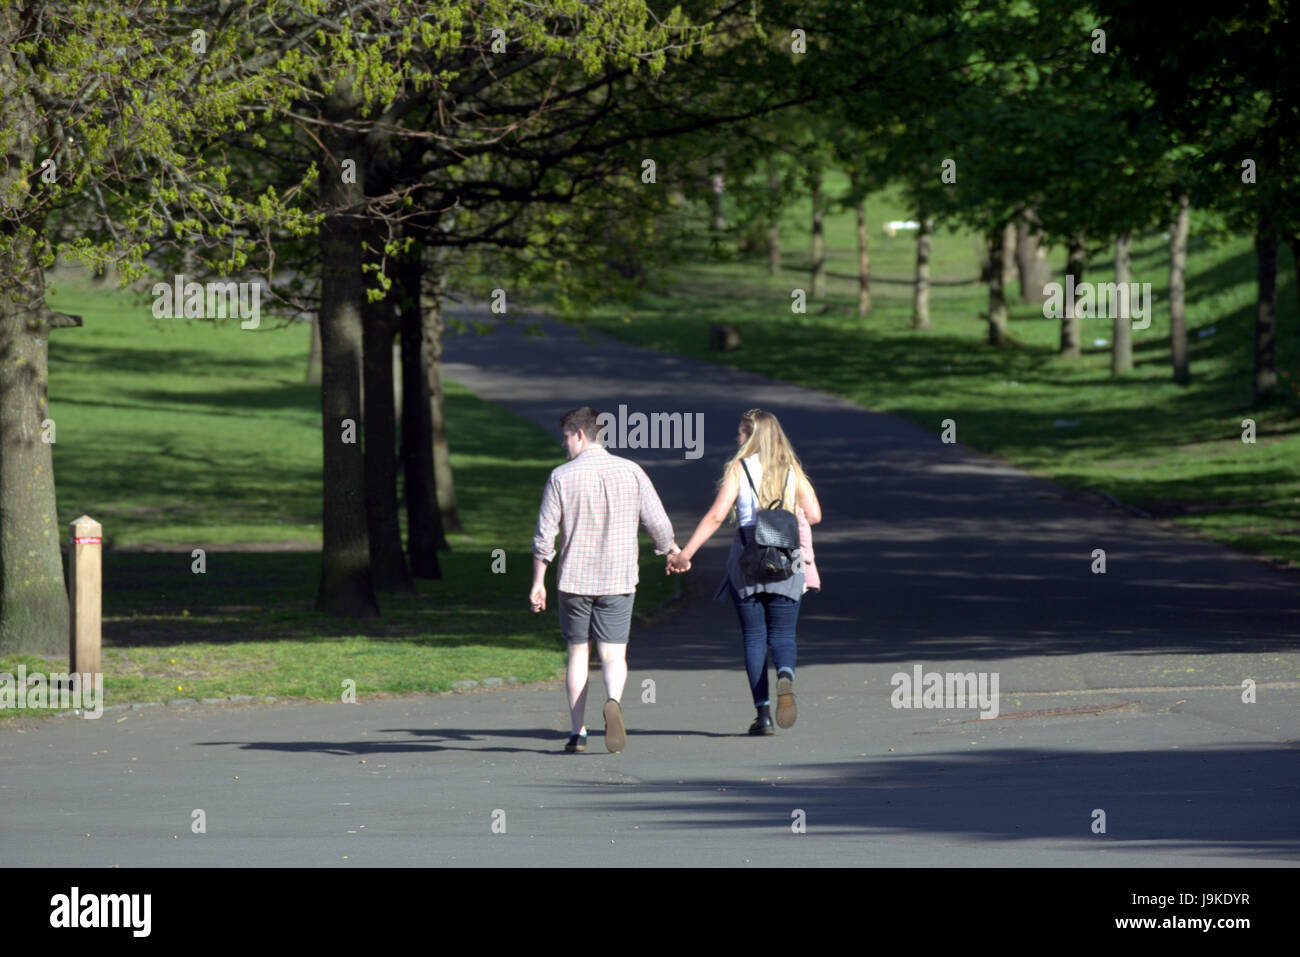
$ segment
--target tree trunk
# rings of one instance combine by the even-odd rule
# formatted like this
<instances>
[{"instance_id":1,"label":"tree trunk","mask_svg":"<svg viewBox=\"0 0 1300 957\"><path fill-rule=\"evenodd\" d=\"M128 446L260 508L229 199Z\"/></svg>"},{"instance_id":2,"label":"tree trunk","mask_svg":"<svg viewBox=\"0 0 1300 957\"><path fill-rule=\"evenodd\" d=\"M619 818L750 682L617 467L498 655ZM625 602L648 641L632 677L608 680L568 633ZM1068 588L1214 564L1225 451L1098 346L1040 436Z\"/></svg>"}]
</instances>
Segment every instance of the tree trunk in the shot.
<instances>
[{"instance_id":1,"label":"tree trunk","mask_svg":"<svg viewBox=\"0 0 1300 957\"><path fill-rule=\"evenodd\" d=\"M1295 287L1299 298L1300 296L1300 235L1288 235L1285 240L1292 254L1296 272L1296 278Z\"/></svg>"},{"instance_id":2,"label":"tree trunk","mask_svg":"<svg viewBox=\"0 0 1300 957\"><path fill-rule=\"evenodd\" d=\"M821 299L825 297L826 291L824 228L823 223L824 214L823 171L819 165L811 168L813 182L812 209L811 256L811 283L810 298Z\"/></svg>"},{"instance_id":3,"label":"tree trunk","mask_svg":"<svg viewBox=\"0 0 1300 957\"><path fill-rule=\"evenodd\" d=\"M1045 286L1051 281L1051 271L1047 259L1046 250L1033 230L1038 221L1037 215L1032 207L1022 208L1022 214L1017 220L1016 261L1020 284L1021 302L1042 305L1046 300Z\"/></svg>"},{"instance_id":4,"label":"tree trunk","mask_svg":"<svg viewBox=\"0 0 1300 957\"><path fill-rule=\"evenodd\" d=\"M394 415L395 423L401 423L404 408L403 397L403 385L402 378L403 374L400 333L401 323L401 305L395 304L396 314L394 318L394 336L390 351L391 365L390 381L393 389Z\"/></svg>"},{"instance_id":5,"label":"tree trunk","mask_svg":"<svg viewBox=\"0 0 1300 957\"><path fill-rule=\"evenodd\" d=\"M51 446L42 425L49 416L48 344L50 327L45 305L44 272L32 244L13 226L42 230L40 221L5 224L10 233L8 255L23 268L17 273L25 278L0 293L0 655L21 653L65 656L69 650L69 605L61 553L62 531L58 518ZM39 161L33 136L38 109L14 79L15 66L10 51L0 48L0 128L11 133L4 146L5 162L0 165L0 195L8 203L11 189L41 188L34 180L20 183L19 165L25 161L35 168Z\"/></svg>"},{"instance_id":6,"label":"tree trunk","mask_svg":"<svg viewBox=\"0 0 1300 957\"><path fill-rule=\"evenodd\" d=\"M1002 263L1003 261L1002 284L1004 300L1009 300L1011 285L1017 278L1017 271L1015 258L1017 238L1017 225L1014 218L1006 221L1004 225Z\"/></svg>"},{"instance_id":7,"label":"tree trunk","mask_svg":"<svg viewBox=\"0 0 1300 957\"><path fill-rule=\"evenodd\" d=\"M311 320L312 334L305 382L310 385L321 385L321 343L319 321L314 315Z\"/></svg>"},{"instance_id":8,"label":"tree trunk","mask_svg":"<svg viewBox=\"0 0 1300 957\"><path fill-rule=\"evenodd\" d=\"M441 312L441 292L444 279L436 256L427 264L431 282L424 287L427 291L422 298L422 310L427 329L424 335L427 357L426 372L430 396L431 424L433 435L433 455L437 494L443 529L449 533L462 533L464 529L458 515L457 501L448 445L444 399L445 395L441 380L442 339L444 328ZM444 538L441 548L450 550Z\"/></svg>"},{"instance_id":9,"label":"tree trunk","mask_svg":"<svg viewBox=\"0 0 1300 957\"><path fill-rule=\"evenodd\" d=\"M1275 353L1277 303L1276 299L1277 241L1269 215L1266 210L1260 218L1255 241L1257 257L1257 303L1254 342L1254 373L1253 380L1254 402L1260 404L1274 398L1278 390Z\"/></svg>"},{"instance_id":10,"label":"tree trunk","mask_svg":"<svg viewBox=\"0 0 1300 957\"><path fill-rule=\"evenodd\" d=\"M0 583L0 654L67 655L69 647L69 607L61 553L62 534L58 518L51 446L41 424L48 419L48 320L44 315L44 274L29 245L21 242L17 253L27 264L27 281L0 297ZM12 177L0 174L0 184L7 185Z\"/></svg>"},{"instance_id":11,"label":"tree trunk","mask_svg":"<svg viewBox=\"0 0 1300 957\"><path fill-rule=\"evenodd\" d=\"M377 591L411 594L416 592L403 553L397 495L396 424L394 403L393 342L397 330L396 291L391 289L385 299L363 304L364 379L364 438L366 512L373 580Z\"/></svg>"},{"instance_id":12,"label":"tree trunk","mask_svg":"<svg viewBox=\"0 0 1300 957\"><path fill-rule=\"evenodd\" d=\"M990 265L988 322L989 344L996 346L1004 345L1007 341L1007 309L1005 297L1005 285L1007 252L1006 245L1007 231L1004 224L998 224L990 231Z\"/></svg>"},{"instance_id":13,"label":"tree trunk","mask_svg":"<svg viewBox=\"0 0 1300 957\"><path fill-rule=\"evenodd\" d=\"M405 497L408 523L407 549L412 573L417 578L442 579L437 552L447 546L443 529L435 479L431 406L427 369L431 360L426 338L432 336L433 329L422 308L421 286L424 268L419 256L399 265L398 270L403 297L401 346L403 391L402 446Z\"/></svg>"},{"instance_id":14,"label":"tree trunk","mask_svg":"<svg viewBox=\"0 0 1300 957\"><path fill-rule=\"evenodd\" d=\"M770 275L774 276L779 275L781 267L780 228L780 213L779 208L773 215L770 222L768 232L768 270ZM769 167L769 187L775 193L780 189L781 177L774 164Z\"/></svg>"},{"instance_id":15,"label":"tree trunk","mask_svg":"<svg viewBox=\"0 0 1300 957\"><path fill-rule=\"evenodd\" d=\"M1133 368L1131 301L1128 311L1117 309L1113 321L1112 366L1112 376L1119 376L1130 372ZM1128 233L1117 237L1115 245L1115 272L1117 288L1123 291L1131 280L1131 240ZM1121 291L1119 296L1126 296Z\"/></svg>"},{"instance_id":16,"label":"tree trunk","mask_svg":"<svg viewBox=\"0 0 1300 957\"><path fill-rule=\"evenodd\" d=\"M1067 295L1064 303L1061 325L1059 354L1068 358L1081 358L1081 325L1076 306L1079 283L1083 281L1085 260L1085 245L1082 236L1075 236L1069 241L1067 260L1067 276L1073 276L1074 295Z\"/></svg>"},{"instance_id":17,"label":"tree trunk","mask_svg":"<svg viewBox=\"0 0 1300 957\"><path fill-rule=\"evenodd\" d=\"M63 534L58 518L51 446L41 425L49 416L48 346L50 326L45 307L44 272L32 244L8 223L11 256L24 280L0 292L0 656L18 653L66 655L69 649L69 606L61 552ZM16 68L10 51L0 48L0 129L11 132L4 149L5 161L0 167L0 197L10 197L12 189L40 188L34 180L20 183L20 166L25 160L34 170L39 162L33 135L39 110L14 78ZM41 231L41 222L24 222L20 227Z\"/></svg>"},{"instance_id":18,"label":"tree trunk","mask_svg":"<svg viewBox=\"0 0 1300 957\"><path fill-rule=\"evenodd\" d=\"M373 585L366 514L365 465L361 442L361 384L363 341L361 307L363 296L361 233L350 216L327 214L319 232L322 246L320 327L322 351L323 496L323 546L321 579L316 604L318 611L366 618L379 613ZM339 165L344 158L362 158L362 139L333 127L326 127L322 185L323 200L327 209L340 209L364 201L365 162L356 162L356 183L343 183ZM351 422L351 435L344 429Z\"/></svg>"},{"instance_id":19,"label":"tree trunk","mask_svg":"<svg viewBox=\"0 0 1300 957\"><path fill-rule=\"evenodd\" d=\"M858 291L857 314L860 318L869 315L871 307L870 282L870 266L866 220L866 210L864 200L858 200L855 205L857 222L858 262L859 287Z\"/></svg>"},{"instance_id":20,"label":"tree trunk","mask_svg":"<svg viewBox=\"0 0 1300 957\"><path fill-rule=\"evenodd\" d=\"M727 227L723 213L723 193L724 185L722 170L716 169L710 174L711 202L711 229L715 231L723 231Z\"/></svg>"},{"instance_id":21,"label":"tree trunk","mask_svg":"<svg viewBox=\"0 0 1300 957\"><path fill-rule=\"evenodd\" d=\"M914 291L912 328L922 330L929 330L931 326L929 314L929 298L931 241L930 224L923 211L919 217L919 225L917 235L917 252Z\"/></svg>"},{"instance_id":22,"label":"tree trunk","mask_svg":"<svg viewBox=\"0 0 1300 957\"><path fill-rule=\"evenodd\" d=\"M1169 284L1171 355L1175 382L1186 385L1190 377L1185 305L1185 282L1187 247L1189 227L1189 197L1184 194L1179 197L1177 210L1170 231L1170 279Z\"/></svg>"}]
</instances>

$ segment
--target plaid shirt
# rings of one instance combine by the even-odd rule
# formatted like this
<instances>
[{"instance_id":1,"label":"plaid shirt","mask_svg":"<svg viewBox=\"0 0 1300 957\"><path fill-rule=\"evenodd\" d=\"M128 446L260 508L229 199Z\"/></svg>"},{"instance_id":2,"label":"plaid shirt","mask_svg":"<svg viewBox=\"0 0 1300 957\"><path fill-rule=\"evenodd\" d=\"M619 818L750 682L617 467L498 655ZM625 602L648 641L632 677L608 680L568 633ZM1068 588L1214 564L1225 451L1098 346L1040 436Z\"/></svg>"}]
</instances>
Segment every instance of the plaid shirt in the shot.
<instances>
[{"instance_id":1,"label":"plaid shirt","mask_svg":"<svg viewBox=\"0 0 1300 957\"><path fill-rule=\"evenodd\" d=\"M558 529L562 532L557 581L557 590L582 595L626 594L634 591L638 581L637 523L643 523L654 543L656 554L666 554L673 541L673 530L661 502L644 470L635 462L613 455L601 446L592 446L552 472L543 493L533 544L533 556L548 563L555 557L554 539Z\"/></svg>"}]
</instances>

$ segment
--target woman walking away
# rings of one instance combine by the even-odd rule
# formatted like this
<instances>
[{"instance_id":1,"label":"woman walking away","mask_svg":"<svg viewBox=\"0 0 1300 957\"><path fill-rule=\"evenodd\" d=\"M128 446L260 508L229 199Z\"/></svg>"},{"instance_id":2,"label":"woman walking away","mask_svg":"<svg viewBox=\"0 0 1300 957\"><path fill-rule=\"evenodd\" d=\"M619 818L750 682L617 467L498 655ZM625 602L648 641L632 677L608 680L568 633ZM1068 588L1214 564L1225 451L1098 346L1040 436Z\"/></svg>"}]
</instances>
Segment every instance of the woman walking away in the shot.
<instances>
[{"instance_id":1,"label":"woman walking away","mask_svg":"<svg viewBox=\"0 0 1300 957\"><path fill-rule=\"evenodd\" d=\"M766 564L755 561L757 527L760 509L778 506L792 515L800 508L810 526L822 521L818 499L775 415L755 408L742 416L737 435L738 451L727 464L714 502L700 522L686 547L667 560L671 571L686 571L699 548L716 532L734 508L737 529L727 561L727 573L714 598L730 595L736 607L741 627L748 678L757 716L748 732L757 735L773 734L767 667L768 649L777 672L776 725L784 729L794 725L797 714L793 685L796 661L796 620L806 580L801 549L765 549Z\"/></svg>"}]
</instances>

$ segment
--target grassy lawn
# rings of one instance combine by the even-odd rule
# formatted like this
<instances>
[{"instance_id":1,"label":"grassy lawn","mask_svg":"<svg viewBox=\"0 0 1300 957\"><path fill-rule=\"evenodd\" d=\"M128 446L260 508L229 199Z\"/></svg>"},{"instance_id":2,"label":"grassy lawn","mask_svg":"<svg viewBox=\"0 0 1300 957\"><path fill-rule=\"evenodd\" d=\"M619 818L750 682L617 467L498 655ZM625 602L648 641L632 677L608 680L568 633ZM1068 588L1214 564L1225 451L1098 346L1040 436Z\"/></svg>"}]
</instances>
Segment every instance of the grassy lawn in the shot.
<instances>
[{"instance_id":1,"label":"grassy lawn","mask_svg":"<svg viewBox=\"0 0 1300 957\"><path fill-rule=\"evenodd\" d=\"M313 608L319 573L321 530L321 452L319 388L303 384L310 330L302 325L242 331L237 324L153 319L147 301L73 277L61 278L52 307L85 316L85 327L56 330L50 350L51 415L56 425L54 458L61 523L86 513L104 524L104 642L105 704L244 695L340 700L345 679L354 681L358 700L372 695L446 691L457 680L496 677L529 682L554 678L565 657L554 606L553 572L547 613L535 615L528 609L532 534L545 477L564 457L556 437L448 382L447 411L463 534L451 536L452 552L442 555L443 581L421 580L419 597L380 596L382 618L359 622L316 614ZM671 595L675 584L645 543L636 611L645 613ZM68 660L23 656L0 657L0 671L64 672ZM192 549L205 550L206 573L194 573ZM494 548L506 552L505 573L492 573ZM0 711L0 720L34 716L28 711Z\"/></svg>"},{"instance_id":2,"label":"grassy lawn","mask_svg":"<svg viewBox=\"0 0 1300 957\"><path fill-rule=\"evenodd\" d=\"M932 252L931 331L910 330L915 232L884 236L882 222L912 218L893 193L884 192L868 202L873 308L866 319L856 318L856 227L852 210L827 216L828 296L808 303L807 315L791 314L791 290L809 287L808 206L792 209L783 222L784 270L775 278L767 273L765 251L737 255L734 236L719 242L700 228L696 249L667 285L626 306L601 307L586 318L591 326L644 346L738 367L838 394L872 409L894 413L939 432L941 419L955 419L959 441L1070 487L1098 490L1240 549L1300 563L1300 344L1294 268L1284 245L1279 247L1277 360L1285 395L1267 408L1251 409L1252 336L1255 298L1255 257L1248 237L1213 248L1193 231L1188 262L1187 303L1192 379L1186 388L1173 383L1169 351L1167 239L1156 233L1133 241L1133 281L1152 283L1153 317L1149 330L1133 332L1135 370L1120 380L1110 375L1111 319L1082 320L1083 359L1058 359L1059 320L1044 317L1041 307L1014 305L1009 322L1014 346L998 350L987 345L987 287L978 284L980 244L972 233L938 231ZM718 322L734 323L742 332L744 347L729 354L708 351L708 325ZM1112 261L1103 257L1089 264L1085 281L1113 281ZM1242 418L1257 421L1257 443L1242 443ZM1064 275L1064 250L1049 252L1058 280ZM841 180L828 183L828 195L844 185Z\"/></svg>"}]
</instances>

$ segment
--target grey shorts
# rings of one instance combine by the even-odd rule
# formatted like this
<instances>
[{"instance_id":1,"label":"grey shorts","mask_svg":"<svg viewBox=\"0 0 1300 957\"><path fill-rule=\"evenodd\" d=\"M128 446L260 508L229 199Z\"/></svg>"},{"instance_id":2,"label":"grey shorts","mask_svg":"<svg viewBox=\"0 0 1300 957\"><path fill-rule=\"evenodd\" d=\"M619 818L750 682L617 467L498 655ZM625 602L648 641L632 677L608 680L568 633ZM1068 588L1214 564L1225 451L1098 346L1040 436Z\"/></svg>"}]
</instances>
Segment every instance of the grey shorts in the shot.
<instances>
[{"instance_id":1,"label":"grey shorts","mask_svg":"<svg viewBox=\"0 0 1300 957\"><path fill-rule=\"evenodd\" d=\"M575 594L559 591L558 602L561 630L566 641L570 643L584 643L593 638L601 642L623 644L628 642L634 594L590 596Z\"/></svg>"}]
</instances>

